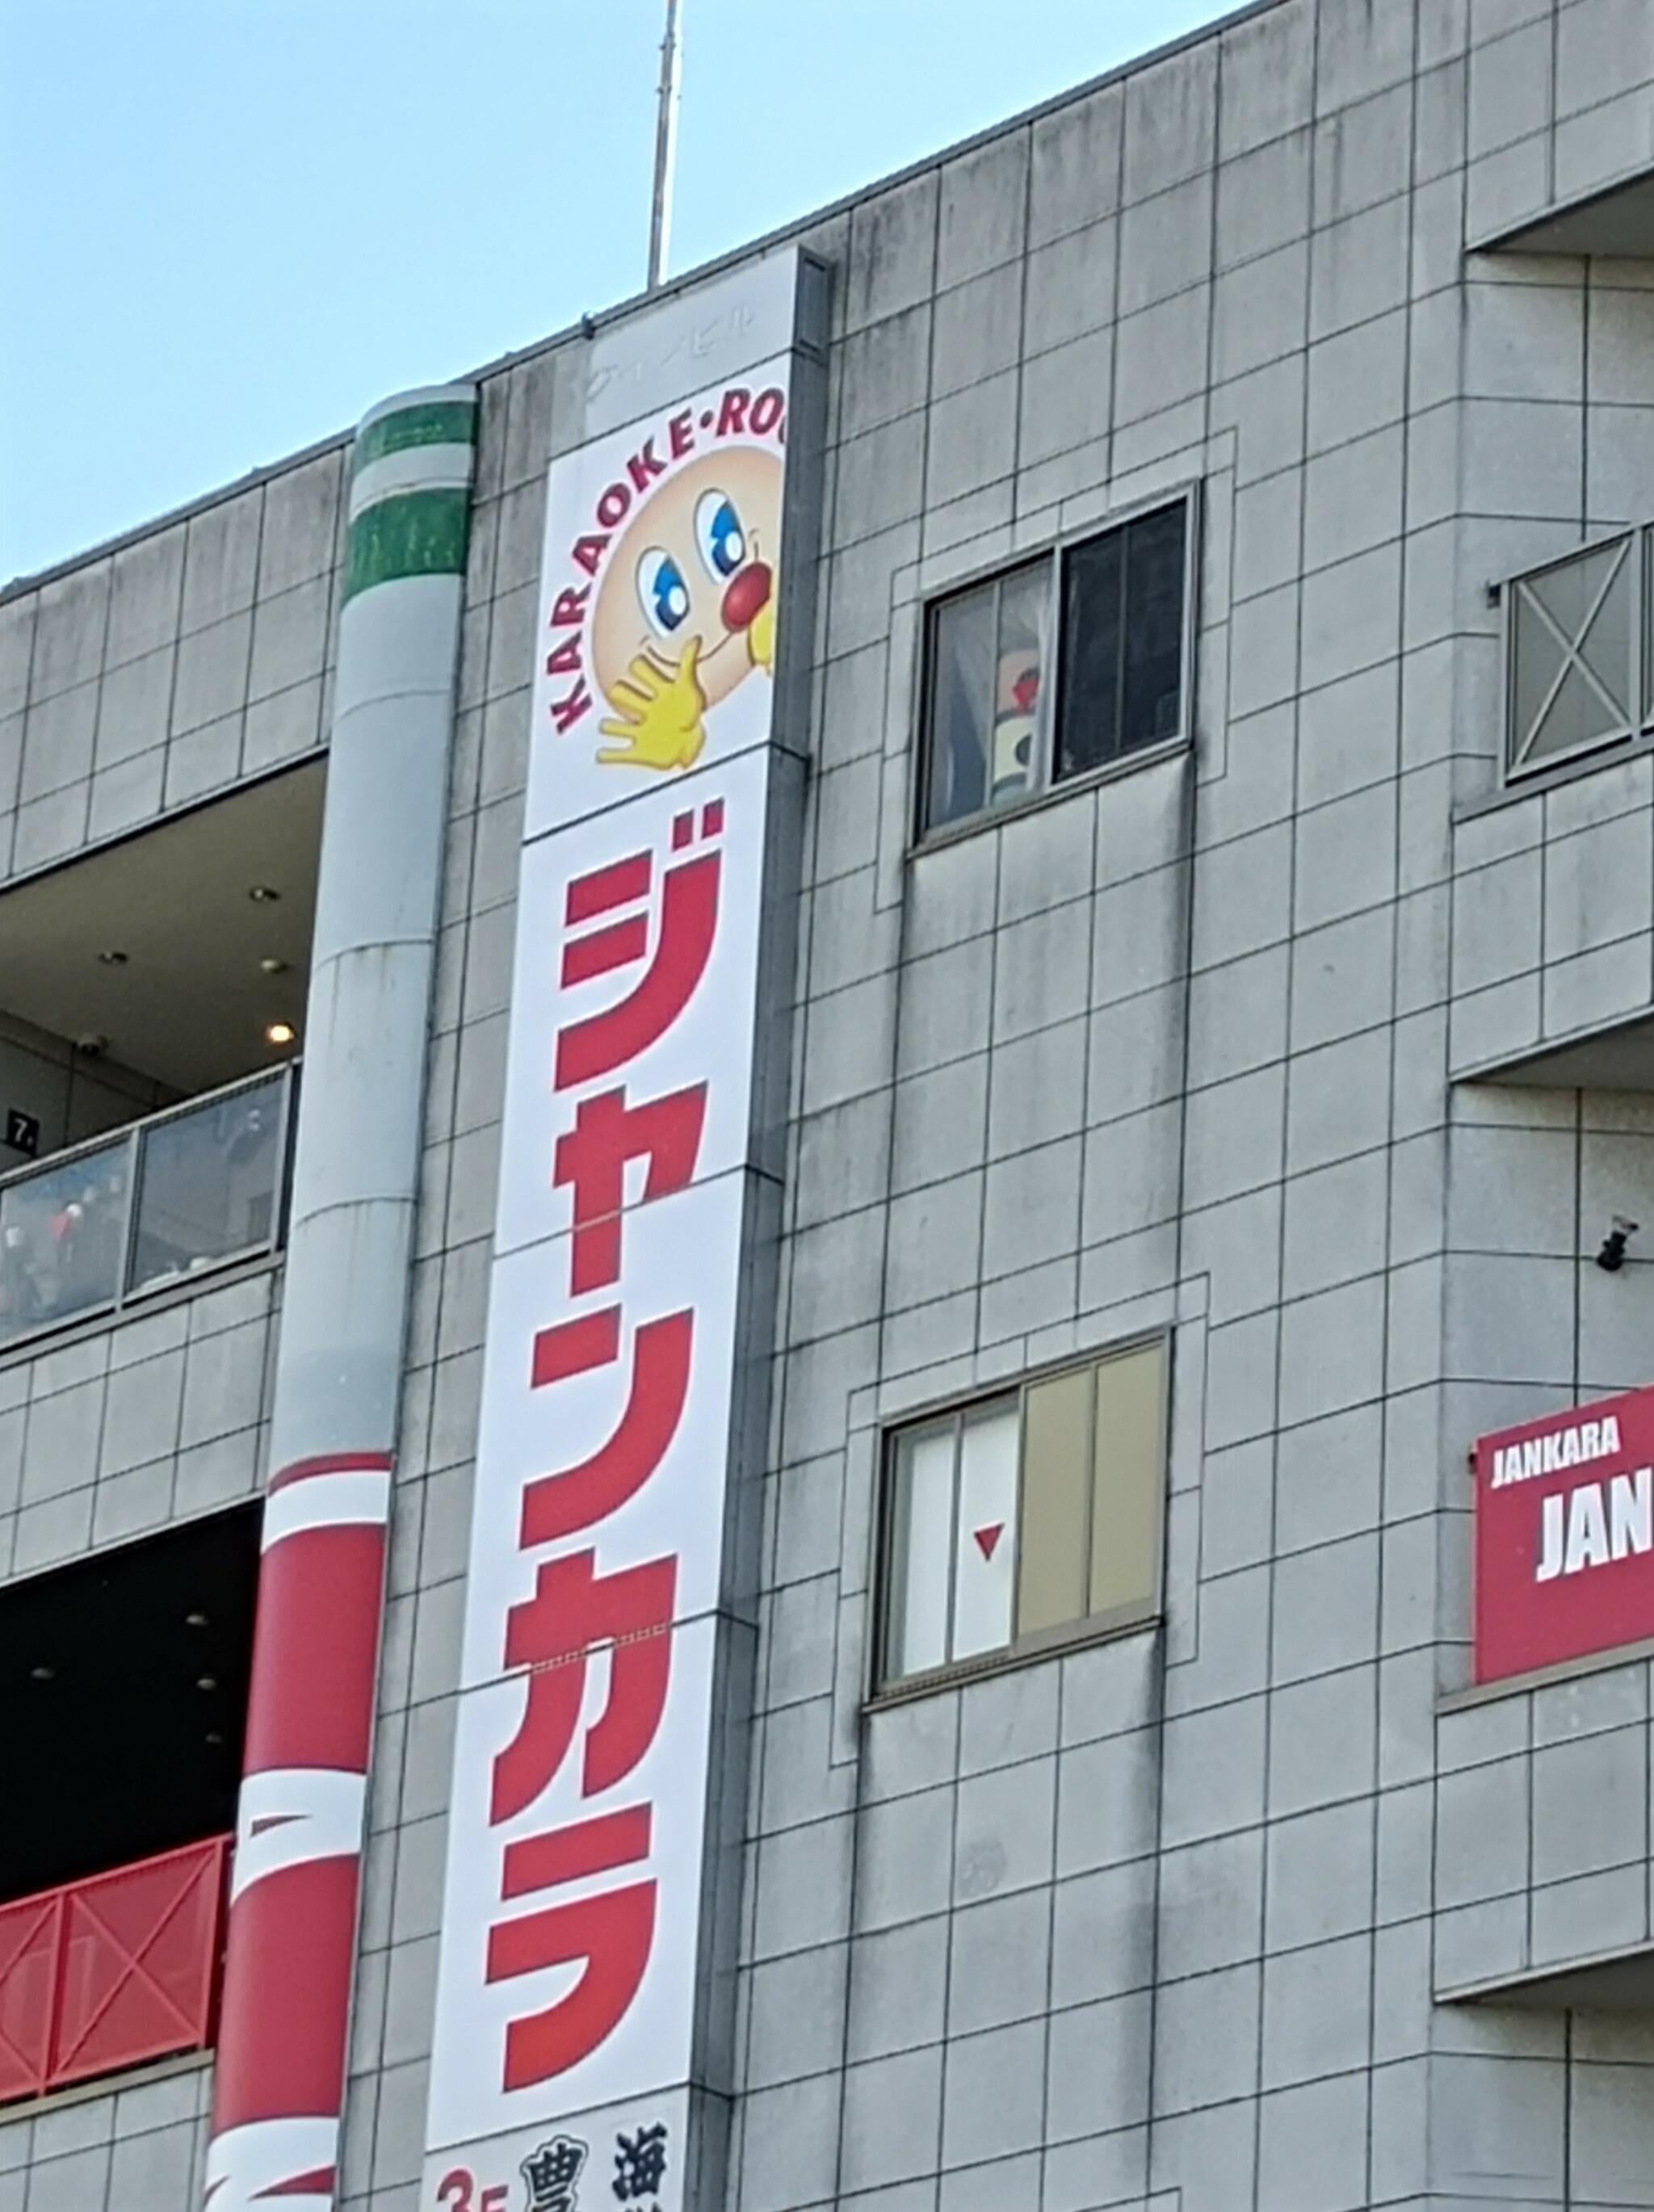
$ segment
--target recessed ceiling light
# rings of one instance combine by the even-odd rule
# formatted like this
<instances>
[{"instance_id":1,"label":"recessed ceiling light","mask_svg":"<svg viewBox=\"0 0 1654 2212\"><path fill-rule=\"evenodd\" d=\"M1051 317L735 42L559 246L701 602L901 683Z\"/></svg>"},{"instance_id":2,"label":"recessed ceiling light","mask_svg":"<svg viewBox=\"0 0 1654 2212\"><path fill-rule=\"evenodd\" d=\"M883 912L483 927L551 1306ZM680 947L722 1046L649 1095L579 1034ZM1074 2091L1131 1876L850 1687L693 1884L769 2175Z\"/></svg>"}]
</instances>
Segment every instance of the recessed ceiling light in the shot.
<instances>
[{"instance_id":1,"label":"recessed ceiling light","mask_svg":"<svg viewBox=\"0 0 1654 2212\"><path fill-rule=\"evenodd\" d=\"M185 1617L185 1624L194 1628L201 1628L209 1625L209 1615L199 1610L188 1613Z\"/></svg>"},{"instance_id":2,"label":"recessed ceiling light","mask_svg":"<svg viewBox=\"0 0 1654 2212\"><path fill-rule=\"evenodd\" d=\"M259 968L265 975L275 975L287 972L291 963L288 960L277 957L268 957L259 959Z\"/></svg>"},{"instance_id":3,"label":"recessed ceiling light","mask_svg":"<svg viewBox=\"0 0 1654 2212\"><path fill-rule=\"evenodd\" d=\"M113 968L128 964L129 955L123 950L111 948L100 951L97 956L99 963Z\"/></svg>"},{"instance_id":4,"label":"recessed ceiling light","mask_svg":"<svg viewBox=\"0 0 1654 2212\"><path fill-rule=\"evenodd\" d=\"M42 1663L35 1666L31 1669L32 1679L40 1682L52 1681L56 1676L56 1668L49 1664Z\"/></svg>"},{"instance_id":5,"label":"recessed ceiling light","mask_svg":"<svg viewBox=\"0 0 1654 2212\"><path fill-rule=\"evenodd\" d=\"M249 888L248 897L256 903L277 902L281 896L279 890L267 884L256 884Z\"/></svg>"},{"instance_id":6,"label":"recessed ceiling light","mask_svg":"<svg viewBox=\"0 0 1654 2212\"><path fill-rule=\"evenodd\" d=\"M216 1729L204 1732L204 1741L210 1746L222 1746L224 1741L222 1734Z\"/></svg>"},{"instance_id":7,"label":"recessed ceiling light","mask_svg":"<svg viewBox=\"0 0 1654 2212\"><path fill-rule=\"evenodd\" d=\"M285 1021L277 1020L266 1024L264 1032L265 1041L271 1044L279 1046L289 1044L294 1042L296 1033L293 1024Z\"/></svg>"},{"instance_id":8,"label":"recessed ceiling light","mask_svg":"<svg viewBox=\"0 0 1654 2212\"><path fill-rule=\"evenodd\" d=\"M217 1688L217 1678L210 1674L204 1674L198 1678L196 1686L199 1691L210 1692Z\"/></svg>"}]
</instances>

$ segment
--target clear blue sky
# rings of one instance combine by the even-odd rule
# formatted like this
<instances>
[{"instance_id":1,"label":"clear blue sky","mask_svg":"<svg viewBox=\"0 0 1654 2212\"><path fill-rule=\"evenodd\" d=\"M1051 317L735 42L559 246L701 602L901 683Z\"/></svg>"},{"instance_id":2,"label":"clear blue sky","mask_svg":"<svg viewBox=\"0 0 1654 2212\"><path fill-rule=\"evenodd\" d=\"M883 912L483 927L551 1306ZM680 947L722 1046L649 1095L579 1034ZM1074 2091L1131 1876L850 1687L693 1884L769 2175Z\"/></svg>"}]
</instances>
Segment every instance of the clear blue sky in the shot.
<instances>
[{"instance_id":1,"label":"clear blue sky","mask_svg":"<svg viewBox=\"0 0 1654 2212\"><path fill-rule=\"evenodd\" d=\"M471 369L638 289L643 271L662 0L0 0L0 579L33 571L344 426L388 392ZM684 88L671 270L682 270L1227 11L1228 0L684 0Z\"/></svg>"}]
</instances>

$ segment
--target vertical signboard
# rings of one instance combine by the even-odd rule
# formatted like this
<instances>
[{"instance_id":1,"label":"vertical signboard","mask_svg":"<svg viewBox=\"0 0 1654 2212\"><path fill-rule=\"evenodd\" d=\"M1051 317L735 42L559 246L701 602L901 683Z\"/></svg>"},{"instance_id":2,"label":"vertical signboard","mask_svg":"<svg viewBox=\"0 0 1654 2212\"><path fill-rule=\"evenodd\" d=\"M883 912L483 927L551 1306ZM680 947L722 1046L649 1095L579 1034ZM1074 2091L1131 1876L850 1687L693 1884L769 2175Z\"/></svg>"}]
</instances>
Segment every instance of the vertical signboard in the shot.
<instances>
[{"instance_id":1,"label":"vertical signboard","mask_svg":"<svg viewBox=\"0 0 1654 2212\"><path fill-rule=\"evenodd\" d=\"M1483 1437L1475 1445L1474 1674L1482 1684L1567 1662L1654 1638L1654 1389L1645 1389Z\"/></svg>"},{"instance_id":2,"label":"vertical signboard","mask_svg":"<svg viewBox=\"0 0 1654 2212\"><path fill-rule=\"evenodd\" d=\"M786 659L808 660L825 271L791 252L632 317L590 344L582 443L551 463L490 1301L468 1577L422 2206L429 2212L578 2212L586 2203L655 2208L719 2200L753 1615L751 1529L775 1301L771 1291L803 737Z\"/></svg>"}]
</instances>

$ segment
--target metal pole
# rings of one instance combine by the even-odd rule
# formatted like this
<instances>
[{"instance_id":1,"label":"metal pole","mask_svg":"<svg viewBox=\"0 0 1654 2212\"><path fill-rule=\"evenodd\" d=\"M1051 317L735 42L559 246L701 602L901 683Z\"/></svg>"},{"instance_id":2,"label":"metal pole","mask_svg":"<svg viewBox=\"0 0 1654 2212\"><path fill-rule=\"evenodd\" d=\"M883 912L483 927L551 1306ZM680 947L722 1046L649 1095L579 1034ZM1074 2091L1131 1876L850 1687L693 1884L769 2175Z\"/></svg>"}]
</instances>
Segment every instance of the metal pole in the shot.
<instances>
[{"instance_id":1,"label":"metal pole","mask_svg":"<svg viewBox=\"0 0 1654 2212\"><path fill-rule=\"evenodd\" d=\"M666 0L666 22L662 41L647 286L652 291L661 282L668 241L678 88L678 0Z\"/></svg>"}]
</instances>

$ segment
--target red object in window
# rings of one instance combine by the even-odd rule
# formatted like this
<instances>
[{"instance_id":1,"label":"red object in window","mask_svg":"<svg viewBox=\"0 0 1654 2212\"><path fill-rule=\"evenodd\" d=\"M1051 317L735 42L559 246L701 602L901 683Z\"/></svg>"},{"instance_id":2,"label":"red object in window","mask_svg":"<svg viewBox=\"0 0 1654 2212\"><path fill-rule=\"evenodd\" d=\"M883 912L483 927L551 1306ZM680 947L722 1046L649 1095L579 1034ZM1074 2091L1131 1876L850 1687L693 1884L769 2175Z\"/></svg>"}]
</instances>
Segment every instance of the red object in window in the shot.
<instances>
[{"instance_id":1,"label":"red object in window","mask_svg":"<svg viewBox=\"0 0 1654 2212\"><path fill-rule=\"evenodd\" d=\"M211 2042L218 1984L228 1837L219 1837L0 1906L0 2102L33 2095L163 2057L206 2048Z\"/></svg>"}]
</instances>

